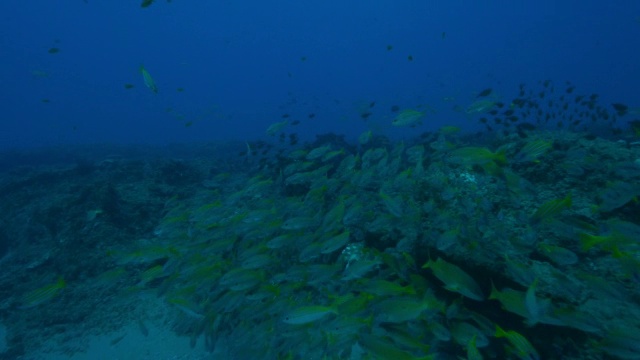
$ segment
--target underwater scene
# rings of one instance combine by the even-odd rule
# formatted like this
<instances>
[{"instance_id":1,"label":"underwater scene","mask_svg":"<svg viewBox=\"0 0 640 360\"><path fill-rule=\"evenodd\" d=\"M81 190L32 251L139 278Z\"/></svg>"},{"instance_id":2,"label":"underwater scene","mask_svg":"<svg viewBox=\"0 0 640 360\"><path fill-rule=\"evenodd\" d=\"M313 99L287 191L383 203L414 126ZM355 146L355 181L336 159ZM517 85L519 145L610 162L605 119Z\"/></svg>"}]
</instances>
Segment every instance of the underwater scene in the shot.
<instances>
[{"instance_id":1,"label":"underwater scene","mask_svg":"<svg viewBox=\"0 0 640 360\"><path fill-rule=\"evenodd\" d=\"M581 8L544 1L535 5L426 4L422 1L347 4L281 1L272 3L145 0L112 5L92 0L63 4L2 4L5 37L2 97L6 100L0 152L0 359L234 359L386 359L640 359L640 98L637 86L640 80L640 4L607 5L586 1Z\"/></svg>"}]
</instances>

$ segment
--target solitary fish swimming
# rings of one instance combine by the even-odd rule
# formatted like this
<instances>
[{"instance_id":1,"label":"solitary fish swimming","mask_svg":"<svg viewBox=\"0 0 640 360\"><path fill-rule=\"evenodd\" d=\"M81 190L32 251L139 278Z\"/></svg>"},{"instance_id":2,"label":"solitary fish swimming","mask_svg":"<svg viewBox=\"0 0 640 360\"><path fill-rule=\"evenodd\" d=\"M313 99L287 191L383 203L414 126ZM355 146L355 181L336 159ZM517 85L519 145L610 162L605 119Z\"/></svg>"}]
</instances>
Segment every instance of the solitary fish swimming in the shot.
<instances>
[{"instance_id":1,"label":"solitary fish swimming","mask_svg":"<svg viewBox=\"0 0 640 360\"><path fill-rule=\"evenodd\" d=\"M140 66L140 71L143 77L143 78L145 85L155 93L157 93L158 89L154 81L149 72L145 69L143 65Z\"/></svg>"},{"instance_id":2,"label":"solitary fish swimming","mask_svg":"<svg viewBox=\"0 0 640 360\"><path fill-rule=\"evenodd\" d=\"M401 127L405 126L409 126L414 127L421 124L422 120L426 113L411 109L405 109L400 112L393 120L392 125Z\"/></svg>"}]
</instances>

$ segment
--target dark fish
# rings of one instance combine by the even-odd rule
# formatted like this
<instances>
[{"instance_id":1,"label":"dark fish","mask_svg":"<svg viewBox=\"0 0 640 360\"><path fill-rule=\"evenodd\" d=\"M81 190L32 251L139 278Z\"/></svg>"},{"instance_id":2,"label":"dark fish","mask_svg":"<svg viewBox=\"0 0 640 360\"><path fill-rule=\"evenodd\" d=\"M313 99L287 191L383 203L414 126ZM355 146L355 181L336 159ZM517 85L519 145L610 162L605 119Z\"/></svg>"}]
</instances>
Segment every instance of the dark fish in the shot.
<instances>
[{"instance_id":1,"label":"dark fish","mask_svg":"<svg viewBox=\"0 0 640 360\"><path fill-rule=\"evenodd\" d=\"M503 108L505 104L501 102L497 102L496 101L495 106L499 108Z\"/></svg>"},{"instance_id":2,"label":"dark fish","mask_svg":"<svg viewBox=\"0 0 640 360\"><path fill-rule=\"evenodd\" d=\"M481 97L485 97L491 94L492 92L492 88L487 88L478 93L479 94L475 97L477 98Z\"/></svg>"},{"instance_id":3,"label":"dark fish","mask_svg":"<svg viewBox=\"0 0 640 360\"><path fill-rule=\"evenodd\" d=\"M386 51L390 51L394 48L393 47L392 45L387 45L386 49L388 50Z\"/></svg>"},{"instance_id":4,"label":"dark fish","mask_svg":"<svg viewBox=\"0 0 640 360\"><path fill-rule=\"evenodd\" d=\"M391 106L391 112L398 112L400 109L400 107L396 105L392 105L394 106Z\"/></svg>"},{"instance_id":5,"label":"dark fish","mask_svg":"<svg viewBox=\"0 0 640 360\"><path fill-rule=\"evenodd\" d=\"M413 61L413 57L414 56L410 55L407 57L408 61Z\"/></svg>"},{"instance_id":6,"label":"dark fish","mask_svg":"<svg viewBox=\"0 0 640 360\"><path fill-rule=\"evenodd\" d=\"M488 119L484 117L482 119L481 117L479 121L482 123L485 123L485 125L488 121Z\"/></svg>"},{"instance_id":7,"label":"dark fish","mask_svg":"<svg viewBox=\"0 0 640 360\"><path fill-rule=\"evenodd\" d=\"M308 116L309 119L311 119L315 118L316 115L314 113L310 113Z\"/></svg>"},{"instance_id":8,"label":"dark fish","mask_svg":"<svg viewBox=\"0 0 640 360\"><path fill-rule=\"evenodd\" d=\"M291 116L287 113L286 113L282 115L281 118L288 118Z\"/></svg>"},{"instance_id":9,"label":"dark fish","mask_svg":"<svg viewBox=\"0 0 640 360\"><path fill-rule=\"evenodd\" d=\"M298 135L296 133L292 133L290 134L289 135L290 145L292 145L292 146L297 144L299 140Z\"/></svg>"},{"instance_id":10,"label":"dark fish","mask_svg":"<svg viewBox=\"0 0 640 360\"><path fill-rule=\"evenodd\" d=\"M360 114L360 116L362 119L366 119L371 115L373 114L370 112L364 112Z\"/></svg>"},{"instance_id":11,"label":"dark fish","mask_svg":"<svg viewBox=\"0 0 640 360\"><path fill-rule=\"evenodd\" d=\"M574 91L575 87L576 86L570 86L566 89L566 93L569 94L570 94Z\"/></svg>"},{"instance_id":12,"label":"dark fish","mask_svg":"<svg viewBox=\"0 0 640 360\"><path fill-rule=\"evenodd\" d=\"M523 123L518 124L517 127L519 131L531 131L535 130L536 126L530 123L523 122Z\"/></svg>"},{"instance_id":13,"label":"dark fish","mask_svg":"<svg viewBox=\"0 0 640 360\"><path fill-rule=\"evenodd\" d=\"M142 8L145 8L153 4L154 0L142 0L141 5Z\"/></svg>"},{"instance_id":14,"label":"dark fish","mask_svg":"<svg viewBox=\"0 0 640 360\"><path fill-rule=\"evenodd\" d=\"M627 113L628 109L628 106L620 103L612 103L613 108L615 109L618 115L619 116L623 116Z\"/></svg>"},{"instance_id":15,"label":"dark fish","mask_svg":"<svg viewBox=\"0 0 640 360\"><path fill-rule=\"evenodd\" d=\"M526 101L524 99L518 98L512 101L513 104L521 108L525 105Z\"/></svg>"},{"instance_id":16,"label":"dark fish","mask_svg":"<svg viewBox=\"0 0 640 360\"><path fill-rule=\"evenodd\" d=\"M291 125L294 126L298 125L299 123L300 125L300 121L299 120L295 120L293 121L292 121Z\"/></svg>"},{"instance_id":17,"label":"dark fish","mask_svg":"<svg viewBox=\"0 0 640 360\"><path fill-rule=\"evenodd\" d=\"M514 114L514 110L512 109L508 109L510 110L506 110L503 114L506 116L510 116Z\"/></svg>"},{"instance_id":18,"label":"dark fish","mask_svg":"<svg viewBox=\"0 0 640 360\"><path fill-rule=\"evenodd\" d=\"M55 54L60 52L59 48L53 47L48 50L49 55L50 54Z\"/></svg>"},{"instance_id":19,"label":"dark fish","mask_svg":"<svg viewBox=\"0 0 640 360\"><path fill-rule=\"evenodd\" d=\"M489 111L489 114L494 115L494 116L498 114L498 110L494 109L494 110Z\"/></svg>"},{"instance_id":20,"label":"dark fish","mask_svg":"<svg viewBox=\"0 0 640 360\"><path fill-rule=\"evenodd\" d=\"M127 83L124 85L125 89L131 89L135 86L132 84Z\"/></svg>"},{"instance_id":21,"label":"dark fish","mask_svg":"<svg viewBox=\"0 0 640 360\"><path fill-rule=\"evenodd\" d=\"M372 101L371 103L370 101L369 108L373 108L375 106L376 102L374 101Z\"/></svg>"}]
</instances>

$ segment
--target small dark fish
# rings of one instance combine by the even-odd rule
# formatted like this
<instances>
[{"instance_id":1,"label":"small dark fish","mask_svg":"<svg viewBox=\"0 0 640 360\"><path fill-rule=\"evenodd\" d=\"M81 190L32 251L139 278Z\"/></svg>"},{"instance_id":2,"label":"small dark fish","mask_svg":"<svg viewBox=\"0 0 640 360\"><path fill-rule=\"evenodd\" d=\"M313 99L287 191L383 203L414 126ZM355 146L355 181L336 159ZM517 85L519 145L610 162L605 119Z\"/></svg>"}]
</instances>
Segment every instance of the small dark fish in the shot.
<instances>
[{"instance_id":1,"label":"small dark fish","mask_svg":"<svg viewBox=\"0 0 640 360\"><path fill-rule=\"evenodd\" d=\"M369 108L373 108L375 106L376 102L374 101L372 101L371 103L370 101Z\"/></svg>"},{"instance_id":2,"label":"small dark fish","mask_svg":"<svg viewBox=\"0 0 640 360\"><path fill-rule=\"evenodd\" d=\"M510 116L514 114L514 110L513 109L510 109L506 110L503 114L506 116Z\"/></svg>"},{"instance_id":3,"label":"small dark fish","mask_svg":"<svg viewBox=\"0 0 640 360\"><path fill-rule=\"evenodd\" d=\"M189 121L187 122L186 122L184 126L187 127L191 127L193 125L193 121Z\"/></svg>"},{"instance_id":4,"label":"small dark fish","mask_svg":"<svg viewBox=\"0 0 640 360\"><path fill-rule=\"evenodd\" d=\"M412 55L410 55L407 57L408 61L413 61L413 59L414 59Z\"/></svg>"},{"instance_id":5,"label":"small dark fish","mask_svg":"<svg viewBox=\"0 0 640 360\"><path fill-rule=\"evenodd\" d=\"M293 121L292 121L291 125L294 126L298 125L299 123L300 125L300 121L299 120L295 120Z\"/></svg>"},{"instance_id":6,"label":"small dark fish","mask_svg":"<svg viewBox=\"0 0 640 360\"><path fill-rule=\"evenodd\" d=\"M400 109L401 108L397 105L393 105L392 107L391 105L391 112L398 112Z\"/></svg>"},{"instance_id":7,"label":"small dark fish","mask_svg":"<svg viewBox=\"0 0 640 360\"><path fill-rule=\"evenodd\" d=\"M134 85L129 83L127 83L124 85L125 89L130 89L134 88Z\"/></svg>"},{"instance_id":8,"label":"small dark fish","mask_svg":"<svg viewBox=\"0 0 640 360\"><path fill-rule=\"evenodd\" d=\"M315 118L316 115L314 113L310 113L308 116L309 119L311 119Z\"/></svg>"},{"instance_id":9,"label":"small dark fish","mask_svg":"<svg viewBox=\"0 0 640 360\"><path fill-rule=\"evenodd\" d=\"M497 102L496 101L495 106L499 108L503 108L505 104L501 102Z\"/></svg>"},{"instance_id":10,"label":"small dark fish","mask_svg":"<svg viewBox=\"0 0 640 360\"><path fill-rule=\"evenodd\" d=\"M360 114L360 116L362 119L366 119L371 115L373 114L370 112L364 112Z\"/></svg>"},{"instance_id":11,"label":"small dark fish","mask_svg":"<svg viewBox=\"0 0 640 360\"><path fill-rule=\"evenodd\" d=\"M153 4L154 0L142 0L141 5L142 8L145 8Z\"/></svg>"},{"instance_id":12,"label":"small dark fish","mask_svg":"<svg viewBox=\"0 0 640 360\"><path fill-rule=\"evenodd\" d=\"M619 116L623 116L627 113L628 109L628 106L620 103L612 103L613 108L615 109L618 115Z\"/></svg>"},{"instance_id":13,"label":"small dark fish","mask_svg":"<svg viewBox=\"0 0 640 360\"><path fill-rule=\"evenodd\" d=\"M488 119L484 117L482 119L481 117L479 121L482 123L486 124L488 121Z\"/></svg>"},{"instance_id":14,"label":"small dark fish","mask_svg":"<svg viewBox=\"0 0 640 360\"><path fill-rule=\"evenodd\" d=\"M498 110L494 109L494 110L489 111L489 114L494 115L494 116L498 114Z\"/></svg>"},{"instance_id":15,"label":"small dark fish","mask_svg":"<svg viewBox=\"0 0 640 360\"><path fill-rule=\"evenodd\" d=\"M521 123L517 125L518 130L521 131L531 131L535 130L536 126L530 123Z\"/></svg>"},{"instance_id":16,"label":"small dark fish","mask_svg":"<svg viewBox=\"0 0 640 360\"><path fill-rule=\"evenodd\" d=\"M48 50L49 55L50 54L55 54L59 53L60 49L55 47L53 47Z\"/></svg>"},{"instance_id":17,"label":"small dark fish","mask_svg":"<svg viewBox=\"0 0 640 360\"><path fill-rule=\"evenodd\" d=\"M475 97L477 98L481 97L485 97L491 94L492 92L492 88L487 88L478 93L479 94Z\"/></svg>"},{"instance_id":18,"label":"small dark fish","mask_svg":"<svg viewBox=\"0 0 640 360\"><path fill-rule=\"evenodd\" d=\"M181 87L180 87L175 90L178 92L183 92L185 89Z\"/></svg>"},{"instance_id":19,"label":"small dark fish","mask_svg":"<svg viewBox=\"0 0 640 360\"><path fill-rule=\"evenodd\" d=\"M444 40L446 36L446 32L442 32L441 37L443 40Z\"/></svg>"},{"instance_id":20,"label":"small dark fish","mask_svg":"<svg viewBox=\"0 0 640 360\"><path fill-rule=\"evenodd\" d=\"M305 56L303 56L299 59L303 62L305 62L307 59L307 57Z\"/></svg>"},{"instance_id":21,"label":"small dark fish","mask_svg":"<svg viewBox=\"0 0 640 360\"><path fill-rule=\"evenodd\" d=\"M393 48L393 46L391 45L387 45L386 47L387 51L391 51Z\"/></svg>"},{"instance_id":22,"label":"small dark fish","mask_svg":"<svg viewBox=\"0 0 640 360\"><path fill-rule=\"evenodd\" d=\"M576 86L570 86L566 89L566 93L569 94L570 94L574 91L575 87Z\"/></svg>"},{"instance_id":23,"label":"small dark fish","mask_svg":"<svg viewBox=\"0 0 640 360\"><path fill-rule=\"evenodd\" d=\"M549 86L550 84L550 80L545 80L543 83L543 85L545 88Z\"/></svg>"},{"instance_id":24,"label":"small dark fish","mask_svg":"<svg viewBox=\"0 0 640 360\"><path fill-rule=\"evenodd\" d=\"M146 337L149 335L149 331L146 325L143 321L144 320L140 319L138 321L138 325L141 333Z\"/></svg>"},{"instance_id":25,"label":"small dark fish","mask_svg":"<svg viewBox=\"0 0 640 360\"><path fill-rule=\"evenodd\" d=\"M287 113L286 113L282 115L281 118L288 118L291 116Z\"/></svg>"},{"instance_id":26,"label":"small dark fish","mask_svg":"<svg viewBox=\"0 0 640 360\"><path fill-rule=\"evenodd\" d=\"M513 104L521 108L524 106L526 101L523 99L517 98L512 101Z\"/></svg>"},{"instance_id":27,"label":"small dark fish","mask_svg":"<svg viewBox=\"0 0 640 360\"><path fill-rule=\"evenodd\" d=\"M126 334L124 334L120 336L112 339L110 342L110 345L113 346L119 343L124 338Z\"/></svg>"},{"instance_id":28,"label":"small dark fish","mask_svg":"<svg viewBox=\"0 0 640 360\"><path fill-rule=\"evenodd\" d=\"M43 103L50 103L50 99L45 98L40 101Z\"/></svg>"},{"instance_id":29,"label":"small dark fish","mask_svg":"<svg viewBox=\"0 0 640 360\"><path fill-rule=\"evenodd\" d=\"M516 116L510 116L506 118L508 119L508 120L512 122L516 122L520 119Z\"/></svg>"}]
</instances>

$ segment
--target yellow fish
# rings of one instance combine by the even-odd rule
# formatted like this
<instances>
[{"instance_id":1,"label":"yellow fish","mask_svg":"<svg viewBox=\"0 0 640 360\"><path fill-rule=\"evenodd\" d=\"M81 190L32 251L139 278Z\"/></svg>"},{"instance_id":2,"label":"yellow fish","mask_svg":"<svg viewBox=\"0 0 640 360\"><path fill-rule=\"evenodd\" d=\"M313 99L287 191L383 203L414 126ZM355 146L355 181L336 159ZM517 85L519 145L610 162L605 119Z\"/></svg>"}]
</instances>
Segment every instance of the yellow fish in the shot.
<instances>
[{"instance_id":1,"label":"yellow fish","mask_svg":"<svg viewBox=\"0 0 640 360\"><path fill-rule=\"evenodd\" d=\"M43 303L51 299L57 295L66 285L64 280L61 276L57 282L44 286L38 289L32 291L24 295L21 308L29 308L34 307Z\"/></svg>"},{"instance_id":2,"label":"yellow fish","mask_svg":"<svg viewBox=\"0 0 640 360\"><path fill-rule=\"evenodd\" d=\"M158 89L154 81L149 72L145 69L143 65L140 66L140 71L143 77L143 78L145 85L155 93L157 93Z\"/></svg>"},{"instance_id":3,"label":"yellow fish","mask_svg":"<svg viewBox=\"0 0 640 360\"><path fill-rule=\"evenodd\" d=\"M405 109L400 112L392 121L392 125L401 127L404 126L409 126L414 127L418 125L422 124L422 120L426 114L423 112L411 109Z\"/></svg>"}]
</instances>

